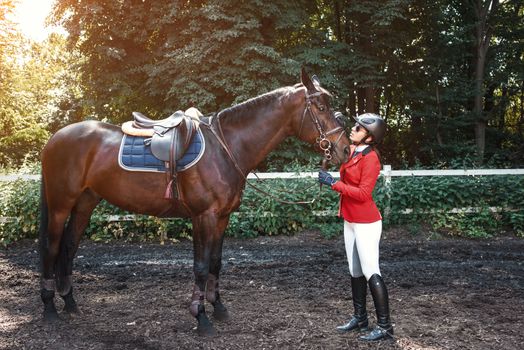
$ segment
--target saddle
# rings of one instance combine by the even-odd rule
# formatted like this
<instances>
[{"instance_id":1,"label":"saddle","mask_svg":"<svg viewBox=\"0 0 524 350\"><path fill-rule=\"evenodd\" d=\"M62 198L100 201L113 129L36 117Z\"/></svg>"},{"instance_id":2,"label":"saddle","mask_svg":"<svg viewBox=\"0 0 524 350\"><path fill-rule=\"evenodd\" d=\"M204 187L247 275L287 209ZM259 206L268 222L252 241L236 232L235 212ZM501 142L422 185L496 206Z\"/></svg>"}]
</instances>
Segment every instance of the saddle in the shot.
<instances>
[{"instance_id":1,"label":"saddle","mask_svg":"<svg viewBox=\"0 0 524 350\"><path fill-rule=\"evenodd\" d=\"M134 125L138 128L153 128L156 126L167 128L172 128L178 126L182 121L185 115L182 111L177 111L168 117L164 119L160 120L154 120L147 117L139 112L133 112L134 121Z\"/></svg>"},{"instance_id":2,"label":"saddle","mask_svg":"<svg viewBox=\"0 0 524 350\"><path fill-rule=\"evenodd\" d=\"M166 171L169 176L169 182L165 198L174 198L173 191L176 197L178 192L176 186L176 164L177 160L181 159L186 152L198 127L197 120L199 116L195 111L199 113L197 109L189 110L191 116L179 110L163 120L154 120L147 117L139 112L132 112L134 120L126 122L122 126L122 131L126 134L136 136L141 136L148 137L144 140L144 144L151 147L151 153L157 158L165 162L166 166Z\"/></svg>"}]
</instances>

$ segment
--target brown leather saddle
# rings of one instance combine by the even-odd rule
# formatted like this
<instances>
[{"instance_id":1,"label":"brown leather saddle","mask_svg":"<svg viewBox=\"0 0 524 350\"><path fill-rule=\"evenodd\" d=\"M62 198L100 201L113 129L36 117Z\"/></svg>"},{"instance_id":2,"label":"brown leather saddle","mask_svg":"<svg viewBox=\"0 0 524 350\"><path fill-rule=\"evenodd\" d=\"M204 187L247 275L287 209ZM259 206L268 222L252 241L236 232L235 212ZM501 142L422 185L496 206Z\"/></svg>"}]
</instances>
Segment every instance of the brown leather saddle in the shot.
<instances>
[{"instance_id":1,"label":"brown leather saddle","mask_svg":"<svg viewBox=\"0 0 524 350\"><path fill-rule=\"evenodd\" d=\"M142 136L152 136L144 140L144 144L151 147L151 153L157 158L165 162L167 171L170 179L166 193L166 198L173 198L177 194L176 183L176 164L177 160L181 159L186 152L198 127L196 120L181 111L177 111L165 119L159 120L154 120L147 117L139 112L132 112L134 120L123 124L121 129L127 134Z\"/></svg>"},{"instance_id":2,"label":"brown leather saddle","mask_svg":"<svg viewBox=\"0 0 524 350\"><path fill-rule=\"evenodd\" d=\"M151 138L146 140L146 145L150 144L153 155L161 160L174 163L184 155L193 137L196 130L195 124L191 118L187 116L181 111L178 111L166 118L161 120L153 120L138 112L133 112L134 122L134 127L141 129L153 129L154 132Z\"/></svg>"}]
</instances>

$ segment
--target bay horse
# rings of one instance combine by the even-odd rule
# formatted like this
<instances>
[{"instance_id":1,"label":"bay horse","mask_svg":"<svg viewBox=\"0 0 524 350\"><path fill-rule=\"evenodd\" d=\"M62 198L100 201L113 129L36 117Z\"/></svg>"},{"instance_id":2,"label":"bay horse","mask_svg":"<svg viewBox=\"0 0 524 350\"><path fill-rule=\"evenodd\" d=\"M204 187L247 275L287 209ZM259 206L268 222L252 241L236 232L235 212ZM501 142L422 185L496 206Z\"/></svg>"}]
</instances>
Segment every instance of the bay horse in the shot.
<instances>
[{"instance_id":1,"label":"bay horse","mask_svg":"<svg viewBox=\"0 0 524 350\"><path fill-rule=\"evenodd\" d=\"M247 176L260 162L288 136L294 136L311 144L317 143L335 166L348 160L350 142L339 124L330 105L330 93L321 86L317 77L311 78L302 68L301 83L280 88L221 111L206 124L200 124L206 144L206 151L200 160L192 167L178 174L179 196L175 199L165 200L166 176L161 173L126 171L120 167L117 159L123 134L120 127L97 121L85 121L65 126L52 136L42 151L41 216L39 237L41 298L44 304L44 319L48 321L60 320L54 303L55 289L64 300L64 313L80 312L73 296L72 272L73 263L80 241L94 209L102 199L127 211L154 216L191 218L193 226L194 270L195 280L189 310L198 322L197 330L200 335L214 335L214 328L205 311L205 299L213 306L213 315L216 320L227 319L229 314L220 297L219 282L224 234L231 213L239 207Z\"/></svg>"}]
</instances>

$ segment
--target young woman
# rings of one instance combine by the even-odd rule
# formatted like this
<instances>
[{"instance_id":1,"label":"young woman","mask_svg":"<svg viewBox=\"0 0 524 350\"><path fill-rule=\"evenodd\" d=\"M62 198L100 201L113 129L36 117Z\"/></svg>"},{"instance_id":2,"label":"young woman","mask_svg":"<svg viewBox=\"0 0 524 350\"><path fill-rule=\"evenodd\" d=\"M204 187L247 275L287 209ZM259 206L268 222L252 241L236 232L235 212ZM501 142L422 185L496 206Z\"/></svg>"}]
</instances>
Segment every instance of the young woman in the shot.
<instances>
[{"instance_id":1,"label":"young woman","mask_svg":"<svg viewBox=\"0 0 524 350\"><path fill-rule=\"evenodd\" d=\"M336 328L341 332L358 331L368 331L368 316L366 310L366 299L368 283L373 299L377 316L377 326L369 333L359 338L366 341L376 341L393 337L393 331L389 311L388 293L379 268L379 243L382 231L382 217L372 197L372 193L381 169L380 159L375 146L383 140L386 128L384 120L377 114L367 113L357 117L355 126L351 129L350 138L353 144L349 161L340 167L340 181L336 181L329 173L323 170L319 172L319 182L330 186L334 190L340 193L340 203L339 214L344 220L344 234L345 246L351 278L351 284L353 299L354 313L347 323Z\"/></svg>"}]
</instances>

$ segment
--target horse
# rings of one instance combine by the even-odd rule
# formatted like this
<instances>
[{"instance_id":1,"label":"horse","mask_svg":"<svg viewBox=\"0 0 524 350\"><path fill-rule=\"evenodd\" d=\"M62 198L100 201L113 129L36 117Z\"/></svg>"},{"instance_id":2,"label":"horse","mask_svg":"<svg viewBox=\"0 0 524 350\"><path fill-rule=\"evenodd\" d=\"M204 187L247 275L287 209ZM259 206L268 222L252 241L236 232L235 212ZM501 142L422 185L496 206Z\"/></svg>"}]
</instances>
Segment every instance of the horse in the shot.
<instances>
[{"instance_id":1,"label":"horse","mask_svg":"<svg viewBox=\"0 0 524 350\"><path fill-rule=\"evenodd\" d=\"M165 173L133 172L122 169L117 159L123 134L120 127L99 121L84 121L66 126L55 133L44 147L41 156L41 216L39 232L40 272L40 293L44 306L44 321L60 321L54 301L56 290L64 301L64 314L81 312L74 298L72 277L73 263L81 238L90 220L93 210L102 199L126 211L160 217L176 217L191 218L193 227L194 283L189 311L197 320L198 335L213 335L216 331L205 310L205 300L213 306L213 318L218 321L229 318L229 312L222 302L219 285L224 234L231 213L239 207L247 176L261 161L287 137L293 136L315 146L335 166L348 161L350 143L330 104L331 94L320 85L317 76L310 77L302 68L301 83L277 89L223 110L211 117L209 123L200 123L207 148L200 160L190 168L178 174L176 179L179 192L176 198L167 199L163 196L167 181Z\"/></svg>"}]
</instances>

